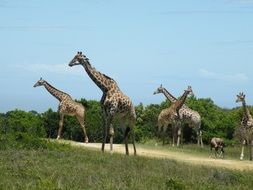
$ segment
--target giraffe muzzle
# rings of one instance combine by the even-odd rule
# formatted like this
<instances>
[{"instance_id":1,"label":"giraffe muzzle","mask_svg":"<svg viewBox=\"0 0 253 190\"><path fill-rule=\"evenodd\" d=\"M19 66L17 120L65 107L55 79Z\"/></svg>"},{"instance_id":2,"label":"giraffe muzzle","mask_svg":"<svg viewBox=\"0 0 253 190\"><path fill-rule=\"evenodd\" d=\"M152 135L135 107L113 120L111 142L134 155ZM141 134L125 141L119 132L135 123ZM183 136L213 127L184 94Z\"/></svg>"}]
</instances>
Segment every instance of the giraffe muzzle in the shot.
<instances>
[{"instance_id":1,"label":"giraffe muzzle","mask_svg":"<svg viewBox=\"0 0 253 190\"><path fill-rule=\"evenodd\" d=\"M38 86L37 82L36 84L33 85L34 88Z\"/></svg>"},{"instance_id":2,"label":"giraffe muzzle","mask_svg":"<svg viewBox=\"0 0 253 190\"><path fill-rule=\"evenodd\" d=\"M74 66L74 65L71 61L68 65L71 67Z\"/></svg>"}]
</instances>

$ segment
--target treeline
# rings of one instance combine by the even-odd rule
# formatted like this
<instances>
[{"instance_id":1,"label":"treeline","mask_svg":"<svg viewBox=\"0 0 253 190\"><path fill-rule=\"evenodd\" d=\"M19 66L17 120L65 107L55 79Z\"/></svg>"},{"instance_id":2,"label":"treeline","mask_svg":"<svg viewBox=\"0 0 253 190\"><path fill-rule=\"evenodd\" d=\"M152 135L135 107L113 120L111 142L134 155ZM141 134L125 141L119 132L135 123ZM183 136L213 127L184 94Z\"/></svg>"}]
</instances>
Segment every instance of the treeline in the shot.
<instances>
[{"instance_id":1,"label":"treeline","mask_svg":"<svg viewBox=\"0 0 253 190\"><path fill-rule=\"evenodd\" d=\"M52 138L56 138L59 124L59 114L51 109L49 109L43 113L38 113L35 111L30 111L28 112L20 110L15 110L0 114L0 141L4 142L9 140L10 137L16 140L35 137ZM242 115L242 109L239 107L232 109L223 109L214 104L212 100L208 98L202 99L196 99L194 96L187 99L187 105L194 110L198 111L202 118L202 123L203 139L204 143L208 143L211 138L215 136L224 138L229 143L235 143L233 136L235 129L239 126ZM165 101L160 104L152 104L145 106L141 103L135 107L137 116L137 120L135 129L136 141L143 142L157 137L157 118L161 110L169 106L169 102ZM86 119L85 123L90 142L102 142L102 118L100 105L98 101L81 99L80 102L86 107ZM83 142L83 134L78 122L75 117L65 116L64 123L64 127L62 133L62 138ZM190 129L186 124L183 129L184 133L184 139L185 143L196 143L196 134L193 129ZM123 138L123 132L115 122L115 143L121 143ZM0 142L0 147L5 143Z\"/></svg>"}]
</instances>

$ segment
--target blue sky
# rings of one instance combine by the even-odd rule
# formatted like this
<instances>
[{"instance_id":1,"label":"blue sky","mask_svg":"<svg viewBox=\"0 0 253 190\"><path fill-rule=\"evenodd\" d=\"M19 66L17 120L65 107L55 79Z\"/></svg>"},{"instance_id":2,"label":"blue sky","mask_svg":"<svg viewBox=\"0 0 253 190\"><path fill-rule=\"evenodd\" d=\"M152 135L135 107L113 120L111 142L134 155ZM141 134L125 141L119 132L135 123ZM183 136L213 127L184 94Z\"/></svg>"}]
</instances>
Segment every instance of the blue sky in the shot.
<instances>
[{"instance_id":1,"label":"blue sky","mask_svg":"<svg viewBox=\"0 0 253 190\"><path fill-rule=\"evenodd\" d=\"M126 1L114 0L53 0L28 0L24 1L14 0L0 0L0 53L0 84L1 88L0 99L0 113L15 109L45 111L50 107L56 110L58 103L43 87L34 89L33 84L41 77L56 87L68 93L74 98L78 99L82 98L99 100L102 94L100 90L90 79L81 66L68 67L68 63L78 51L82 51L90 60L91 64L98 70L110 76L116 80L122 91L130 97L136 106L141 102L145 104L158 103L164 100L163 95L153 95L153 91L161 84L176 96L180 96L186 87L191 84L196 98L210 98L219 106L228 108L239 106L235 102L235 95L241 91L245 92L247 104L253 104L253 0L142 0L130 0Z\"/></svg>"}]
</instances>

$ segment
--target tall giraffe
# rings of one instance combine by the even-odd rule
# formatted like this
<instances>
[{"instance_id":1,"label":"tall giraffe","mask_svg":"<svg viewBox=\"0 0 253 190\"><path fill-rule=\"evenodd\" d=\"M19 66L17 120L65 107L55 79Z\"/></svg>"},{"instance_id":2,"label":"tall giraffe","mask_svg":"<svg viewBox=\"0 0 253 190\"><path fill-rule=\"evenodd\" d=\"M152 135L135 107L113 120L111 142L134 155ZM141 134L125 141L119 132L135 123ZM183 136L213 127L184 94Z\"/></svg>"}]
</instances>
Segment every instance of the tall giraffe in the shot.
<instances>
[{"instance_id":1,"label":"tall giraffe","mask_svg":"<svg viewBox=\"0 0 253 190\"><path fill-rule=\"evenodd\" d=\"M193 93L192 90L192 89L189 85L187 89L188 90L185 90L182 96L177 100L173 102L172 103L170 107L162 110L159 115L158 118L158 132L160 132L162 128L163 130L163 145L164 143L165 131L166 131L169 124L171 124L177 126L180 119L180 116L179 111L184 104L189 93ZM177 145L178 147L180 139L180 134L178 134ZM174 144L174 135L173 137L173 146Z\"/></svg>"},{"instance_id":2,"label":"tall giraffe","mask_svg":"<svg viewBox=\"0 0 253 190\"><path fill-rule=\"evenodd\" d=\"M203 147L202 135L201 126L201 117L199 113L198 112L191 109L184 104L179 110L179 115L181 120L182 118L183 123L187 123L188 125L188 127L195 129L197 133L197 144L202 146ZM176 101L177 99L170 93L161 85L160 85L154 93L154 94L163 93L167 99L169 101L172 103ZM179 134L181 134L181 131L179 131ZM181 128L178 129L181 130Z\"/></svg>"},{"instance_id":3,"label":"tall giraffe","mask_svg":"<svg viewBox=\"0 0 253 190\"><path fill-rule=\"evenodd\" d=\"M103 95L100 101L101 106L103 113L103 128L104 126L103 135L103 140L101 149L104 153L104 147L106 142L107 136L107 131L109 127L110 143L110 150L113 151L113 140L114 132L113 123L116 118L120 118L121 127L125 129L124 137L126 154L129 155L128 144L129 132L132 131L132 138L134 151L134 155L136 155L136 151L134 135L134 131L133 129L135 124L136 116L135 110L130 98L123 94L117 84L115 80L102 73L98 71L93 67L91 65L88 58L79 51L70 62L68 66L82 65L89 76L93 81L102 91Z\"/></svg>"},{"instance_id":4,"label":"tall giraffe","mask_svg":"<svg viewBox=\"0 0 253 190\"><path fill-rule=\"evenodd\" d=\"M244 154L244 147L247 141L249 148L249 157L251 161L252 159L252 152L253 134L253 119L248 108L247 109L245 98L245 94L241 93L240 92L237 96L236 102L242 102L243 112L243 117L241 123L241 129L240 129L243 136L242 143L242 147L241 152L240 159L243 160Z\"/></svg>"},{"instance_id":5,"label":"tall giraffe","mask_svg":"<svg viewBox=\"0 0 253 190\"><path fill-rule=\"evenodd\" d=\"M85 109L81 103L76 102L72 99L70 95L57 89L51 85L46 81L41 78L35 83L34 87L40 86L44 86L49 93L59 100L60 103L59 104L58 111L60 115L59 127L58 132L57 139L60 139L64 121L64 117L65 115L76 116L76 117L80 124L81 128L83 131L85 139L84 140L85 143L88 143L88 137L86 132L84 120L85 120Z\"/></svg>"}]
</instances>

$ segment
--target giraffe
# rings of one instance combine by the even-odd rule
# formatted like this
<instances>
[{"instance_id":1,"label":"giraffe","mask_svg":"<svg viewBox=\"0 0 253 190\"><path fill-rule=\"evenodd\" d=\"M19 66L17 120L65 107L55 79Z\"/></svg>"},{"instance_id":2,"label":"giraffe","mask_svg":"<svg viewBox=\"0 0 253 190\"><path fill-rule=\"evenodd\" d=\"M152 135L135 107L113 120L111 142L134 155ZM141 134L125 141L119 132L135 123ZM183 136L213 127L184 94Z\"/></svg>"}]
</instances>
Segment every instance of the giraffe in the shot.
<instances>
[{"instance_id":1,"label":"giraffe","mask_svg":"<svg viewBox=\"0 0 253 190\"><path fill-rule=\"evenodd\" d=\"M59 100L59 102L58 111L60 115L59 127L58 132L57 139L60 139L64 121L64 117L65 115L76 116L76 117L79 122L84 134L84 142L87 143L88 143L88 137L86 132L84 120L85 118L85 109L81 103L76 102L72 99L70 95L57 89L51 85L46 81L41 78L35 83L34 87L40 86L44 86L49 93L57 99Z\"/></svg>"},{"instance_id":2,"label":"giraffe","mask_svg":"<svg viewBox=\"0 0 253 190\"><path fill-rule=\"evenodd\" d=\"M183 120L183 123L187 123L189 127L190 127L196 130L197 134L197 143L199 147L199 144L202 148L203 146L202 136L201 125L201 117L199 113L198 112L191 109L184 104L183 105L179 110L179 115L181 120ZM160 85L154 93L154 94L163 93L167 99L169 101L172 103L178 100L170 93L161 85ZM179 131L179 134L181 134L181 131ZM181 128L178 129L181 130Z\"/></svg>"},{"instance_id":3,"label":"giraffe","mask_svg":"<svg viewBox=\"0 0 253 190\"><path fill-rule=\"evenodd\" d=\"M245 98L245 93L244 95L241 91L237 97L236 102L242 102L243 112L243 117L241 122L241 126L240 128L242 136L242 147L241 151L240 160L243 160L244 156L244 147L247 141L249 148L249 159L252 160L252 152L253 134L253 119L248 108L247 109Z\"/></svg>"},{"instance_id":4,"label":"giraffe","mask_svg":"<svg viewBox=\"0 0 253 190\"><path fill-rule=\"evenodd\" d=\"M187 90L185 90L183 94L179 99L172 103L170 107L162 110L159 115L158 118L158 132L160 132L162 128L163 130L162 136L163 140L163 145L164 143L164 139L166 129L167 131L167 126L170 124L172 124L178 127L178 125L180 118L179 110L183 105L186 100L187 96L189 93L193 93L192 90L191 86L188 86ZM178 133L177 146L179 146L180 136ZM174 145L174 135L173 138L173 144L171 145ZM179 129L178 132L180 131Z\"/></svg>"},{"instance_id":5,"label":"giraffe","mask_svg":"<svg viewBox=\"0 0 253 190\"><path fill-rule=\"evenodd\" d=\"M100 102L102 110L103 120L103 140L101 149L104 153L104 149L107 137L108 130L109 128L110 142L110 151L113 152L113 140L114 132L113 123L117 117L119 118L122 129L125 129L124 135L125 147L126 155L130 155L129 154L128 144L129 132L132 131L132 138L134 151L134 155L136 155L136 151L134 133L134 128L136 117L135 109L129 97L128 97L122 93L115 80L102 73L98 71L93 67L91 65L88 58L80 52L78 52L70 62L68 66L82 65L89 76L98 87L102 90L103 94Z\"/></svg>"}]
</instances>

